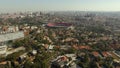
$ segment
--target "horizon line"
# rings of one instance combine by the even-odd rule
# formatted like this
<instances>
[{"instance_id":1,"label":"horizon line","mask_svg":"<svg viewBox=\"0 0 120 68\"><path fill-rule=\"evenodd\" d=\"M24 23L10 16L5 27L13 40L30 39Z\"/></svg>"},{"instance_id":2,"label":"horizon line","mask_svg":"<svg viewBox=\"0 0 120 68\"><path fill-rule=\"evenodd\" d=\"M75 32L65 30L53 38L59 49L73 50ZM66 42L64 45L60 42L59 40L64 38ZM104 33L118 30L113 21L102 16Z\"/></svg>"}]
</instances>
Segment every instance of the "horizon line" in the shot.
<instances>
[{"instance_id":1,"label":"horizon line","mask_svg":"<svg viewBox=\"0 0 120 68\"><path fill-rule=\"evenodd\" d=\"M30 10L32 11L27 10L29 11L18 11L6 12L0 12L0 14L13 13L20 13L33 12L120 12L120 11L103 11L105 10L101 11L97 10L99 11L95 10L90 10L92 11L88 10L42 10L36 11Z\"/></svg>"}]
</instances>

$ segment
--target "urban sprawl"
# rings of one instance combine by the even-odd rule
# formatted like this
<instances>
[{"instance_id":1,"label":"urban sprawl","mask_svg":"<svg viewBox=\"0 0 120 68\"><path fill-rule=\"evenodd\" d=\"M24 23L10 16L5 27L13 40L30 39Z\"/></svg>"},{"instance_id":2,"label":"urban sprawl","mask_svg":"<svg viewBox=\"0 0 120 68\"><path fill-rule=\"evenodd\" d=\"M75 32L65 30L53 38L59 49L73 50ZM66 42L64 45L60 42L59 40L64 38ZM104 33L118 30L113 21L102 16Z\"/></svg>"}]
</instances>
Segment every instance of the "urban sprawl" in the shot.
<instances>
[{"instance_id":1,"label":"urban sprawl","mask_svg":"<svg viewBox=\"0 0 120 68\"><path fill-rule=\"evenodd\" d=\"M62 11L60 12L28 12L22 13L24 12L16 13L4 13L0 14L0 68L120 68L120 17L120 13L106 12L66 12Z\"/></svg>"}]
</instances>

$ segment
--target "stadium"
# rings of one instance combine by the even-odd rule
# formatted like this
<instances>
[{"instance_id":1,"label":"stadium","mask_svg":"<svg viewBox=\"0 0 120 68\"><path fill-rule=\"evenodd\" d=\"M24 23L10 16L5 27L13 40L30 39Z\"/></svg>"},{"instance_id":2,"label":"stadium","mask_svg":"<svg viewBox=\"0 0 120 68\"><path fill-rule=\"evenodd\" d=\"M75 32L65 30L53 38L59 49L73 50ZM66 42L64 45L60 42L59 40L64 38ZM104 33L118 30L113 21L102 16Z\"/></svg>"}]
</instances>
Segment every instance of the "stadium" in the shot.
<instances>
[{"instance_id":1,"label":"stadium","mask_svg":"<svg viewBox=\"0 0 120 68\"><path fill-rule=\"evenodd\" d=\"M45 26L49 27L53 28L51 27L55 28L68 27L72 26L72 24L70 23L49 23Z\"/></svg>"}]
</instances>

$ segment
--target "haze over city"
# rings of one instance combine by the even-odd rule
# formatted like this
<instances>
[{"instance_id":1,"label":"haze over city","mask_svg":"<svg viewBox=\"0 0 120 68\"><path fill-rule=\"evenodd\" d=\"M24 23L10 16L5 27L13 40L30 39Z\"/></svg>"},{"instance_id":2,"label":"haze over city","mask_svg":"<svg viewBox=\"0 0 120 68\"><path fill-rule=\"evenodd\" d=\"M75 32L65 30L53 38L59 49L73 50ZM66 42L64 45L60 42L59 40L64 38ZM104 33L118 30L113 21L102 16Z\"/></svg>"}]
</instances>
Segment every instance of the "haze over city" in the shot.
<instances>
[{"instance_id":1,"label":"haze over city","mask_svg":"<svg viewBox=\"0 0 120 68\"><path fill-rule=\"evenodd\" d=\"M0 0L0 68L120 68L120 0Z\"/></svg>"},{"instance_id":2,"label":"haze over city","mask_svg":"<svg viewBox=\"0 0 120 68\"><path fill-rule=\"evenodd\" d=\"M0 13L7 12L12 12L27 11L120 11L120 6L119 2L120 4L120 0L1 0L0 3Z\"/></svg>"}]
</instances>

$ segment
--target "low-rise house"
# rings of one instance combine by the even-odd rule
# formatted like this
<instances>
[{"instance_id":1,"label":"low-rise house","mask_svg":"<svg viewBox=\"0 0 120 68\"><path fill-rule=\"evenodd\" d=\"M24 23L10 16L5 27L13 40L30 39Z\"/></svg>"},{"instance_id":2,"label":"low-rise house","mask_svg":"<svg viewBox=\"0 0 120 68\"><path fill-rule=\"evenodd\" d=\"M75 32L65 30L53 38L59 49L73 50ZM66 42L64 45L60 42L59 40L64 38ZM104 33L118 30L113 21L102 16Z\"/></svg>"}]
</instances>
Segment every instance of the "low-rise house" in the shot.
<instances>
[{"instance_id":1,"label":"low-rise house","mask_svg":"<svg viewBox=\"0 0 120 68\"><path fill-rule=\"evenodd\" d=\"M95 51L91 53L96 57L100 56L101 55L97 52Z\"/></svg>"},{"instance_id":2,"label":"low-rise house","mask_svg":"<svg viewBox=\"0 0 120 68\"><path fill-rule=\"evenodd\" d=\"M33 50L32 53L34 55L36 55L37 54L37 50Z\"/></svg>"},{"instance_id":3,"label":"low-rise house","mask_svg":"<svg viewBox=\"0 0 120 68\"><path fill-rule=\"evenodd\" d=\"M61 44L60 49L65 50L67 50L72 47L68 45L62 45Z\"/></svg>"},{"instance_id":4,"label":"low-rise house","mask_svg":"<svg viewBox=\"0 0 120 68\"><path fill-rule=\"evenodd\" d=\"M108 52L102 52L102 55L105 57L109 57L110 55L109 56Z\"/></svg>"},{"instance_id":5,"label":"low-rise house","mask_svg":"<svg viewBox=\"0 0 120 68\"><path fill-rule=\"evenodd\" d=\"M93 49L89 46L85 45L73 45L73 49L74 48L78 50L78 49L82 50L83 49L89 50Z\"/></svg>"},{"instance_id":6,"label":"low-rise house","mask_svg":"<svg viewBox=\"0 0 120 68\"><path fill-rule=\"evenodd\" d=\"M76 64L74 62L76 59L76 55L74 54L66 54L62 56L59 56L55 59L52 61L51 68L55 68L55 67L59 68L70 67L68 66L75 67L76 67ZM71 59L70 60L70 58L71 58Z\"/></svg>"},{"instance_id":7,"label":"low-rise house","mask_svg":"<svg viewBox=\"0 0 120 68\"><path fill-rule=\"evenodd\" d=\"M56 45L52 45L44 44L42 45L46 48L45 49L49 50L53 50L55 46Z\"/></svg>"}]
</instances>

